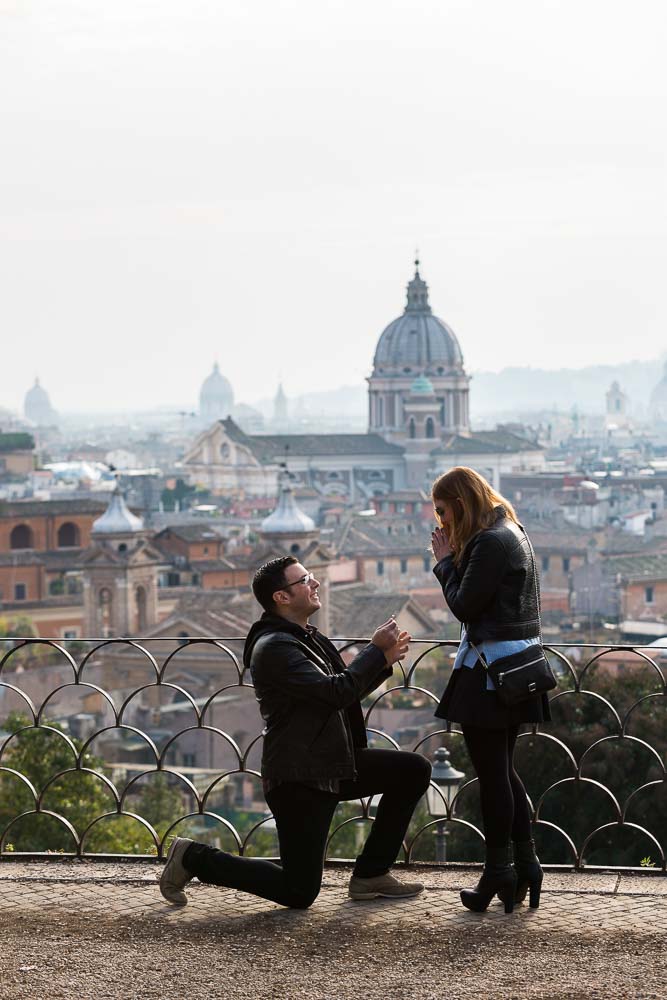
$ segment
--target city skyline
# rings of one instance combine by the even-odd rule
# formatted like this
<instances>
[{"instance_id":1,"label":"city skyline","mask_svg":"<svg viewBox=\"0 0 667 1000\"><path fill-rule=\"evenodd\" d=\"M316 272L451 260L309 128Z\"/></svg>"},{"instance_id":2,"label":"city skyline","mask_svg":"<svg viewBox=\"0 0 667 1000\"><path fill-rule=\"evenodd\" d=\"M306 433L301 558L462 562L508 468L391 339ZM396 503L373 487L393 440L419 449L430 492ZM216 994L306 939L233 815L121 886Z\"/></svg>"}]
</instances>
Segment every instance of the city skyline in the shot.
<instances>
[{"instance_id":1,"label":"city skyline","mask_svg":"<svg viewBox=\"0 0 667 1000\"><path fill-rule=\"evenodd\" d=\"M500 8L487 1L480 6L368 2L316 11L302 0L280 9L264 0L252 6L199 4L194 15L174 0L113 5L58 0L51 6L0 4L0 87L13 97L0 110L5 149L0 175L0 261L5 279L0 319L10 350L2 404L17 410L35 375L40 375L60 411L151 407L192 397L215 359L247 402L274 394L279 371L288 394L361 383L371 370L373 350L381 330L401 312L417 245L434 312L454 328L470 373L521 364L554 369L659 357L664 350L665 310L661 269L667 238L665 162L667 138L654 124L664 117L667 75L659 44L665 13L640 3L629 22L623 7L594 0L571 9L516 0Z\"/></svg>"}]
</instances>

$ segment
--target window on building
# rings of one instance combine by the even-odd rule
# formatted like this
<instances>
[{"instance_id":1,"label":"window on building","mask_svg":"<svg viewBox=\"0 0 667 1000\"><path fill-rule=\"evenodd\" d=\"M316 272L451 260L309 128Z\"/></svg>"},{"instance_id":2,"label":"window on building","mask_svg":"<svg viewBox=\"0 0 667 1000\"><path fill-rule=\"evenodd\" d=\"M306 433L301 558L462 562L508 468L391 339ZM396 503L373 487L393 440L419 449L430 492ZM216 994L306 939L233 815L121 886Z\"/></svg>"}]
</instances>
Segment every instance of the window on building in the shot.
<instances>
[{"instance_id":1,"label":"window on building","mask_svg":"<svg viewBox=\"0 0 667 1000\"><path fill-rule=\"evenodd\" d=\"M14 600L18 601L21 600L25 600L27 596L27 587L25 583L18 583L14 585Z\"/></svg>"},{"instance_id":2,"label":"window on building","mask_svg":"<svg viewBox=\"0 0 667 1000\"><path fill-rule=\"evenodd\" d=\"M183 631L178 633L178 638L179 646L183 646L188 645L188 633Z\"/></svg>"},{"instance_id":3,"label":"window on building","mask_svg":"<svg viewBox=\"0 0 667 1000\"><path fill-rule=\"evenodd\" d=\"M21 549L29 549L34 547L34 539L32 530L27 524L21 524L14 527L10 535L10 547L12 550Z\"/></svg>"},{"instance_id":4,"label":"window on building","mask_svg":"<svg viewBox=\"0 0 667 1000\"><path fill-rule=\"evenodd\" d=\"M59 527L57 534L57 547L61 548L68 547L80 547L80 535L78 526L71 522L66 522Z\"/></svg>"},{"instance_id":5,"label":"window on building","mask_svg":"<svg viewBox=\"0 0 667 1000\"><path fill-rule=\"evenodd\" d=\"M429 572L431 568L431 560L429 556L424 556L423 561L423 566L424 572Z\"/></svg>"},{"instance_id":6,"label":"window on building","mask_svg":"<svg viewBox=\"0 0 667 1000\"><path fill-rule=\"evenodd\" d=\"M378 560L376 564L376 572L378 576L380 576L384 574L384 564L383 560Z\"/></svg>"},{"instance_id":7,"label":"window on building","mask_svg":"<svg viewBox=\"0 0 667 1000\"><path fill-rule=\"evenodd\" d=\"M543 572L548 572L550 563L550 556L542 556L541 563L541 567Z\"/></svg>"},{"instance_id":8,"label":"window on building","mask_svg":"<svg viewBox=\"0 0 667 1000\"><path fill-rule=\"evenodd\" d=\"M406 559L401 559L400 562L400 570L401 574L407 574L408 570L408 560Z\"/></svg>"},{"instance_id":9,"label":"window on building","mask_svg":"<svg viewBox=\"0 0 667 1000\"><path fill-rule=\"evenodd\" d=\"M78 638L78 629L64 629L62 633L62 638L70 640Z\"/></svg>"},{"instance_id":10,"label":"window on building","mask_svg":"<svg viewBox=\"0 0 667 1000\"><path fill-rule=\"evenodd\" d=\"M208 554L208 546L204 546L203 548L203 552L204 554Z\"/></svg>"},{"instance_id":11,"label":"window on building","mask_svg":"<svg viewBox=\"0 0 667 1000\"><path fill-rule=\"evenodd\" d=\"M193 573L192 576L192 585L195 586L199 586L201 581L201 578L199 573Z\"/></svg>"},{"instance_id":12,"label":"window on building","mask_svg":"<svg viewBox=\"0 0 667 1000\"><path fill-rule=\"evenodd\" d=\"M570 558L568 557L563 557L562 562L563 572L567 574L570 570Z\"/></svg>"},{"instance_id":13,"label":"window on building","mask_svg":"<svg viewBox=\"0 0 667 1000\"><path fill-rule=\"evenodd\" d=\"M390 535L393 533L393 528L391 524L390 523L387 527L387 534Z\"/></svg>"},{"instance_id":14,"label":"window on building","mask_svg":"<svg viewBox=\"0 0 667 1000\"><path fill-rule=\"evenodd\" d=\"M408 522L406 526L406 531L409 535L413 533L413 527L412 523Z\"/></svg>"},{"instance_id":15,"label":"window on building","mask_svg":"<svg viewBox=\"0 0 667 1000\"><path fill-rule=\"evenodd\" d=\"M645 601L648 605L654 603L654 586L647 586L645 589Z\"/></svg>"},{"instance_id":16,"label":"window on building","mask_svg":"<svg viewBox=\"0 0 667 1000\"><path fill-rule=\"evenodd\" d=\"M426 438L435 438L435 432L433 419L429 416L426 421Z\"/></svg>"},{"instance_id":17,"label":"window on building","mask_svg":"<svg viewBox=\"0 0 667 1000\"><path fill-rule=\"evenodd\" d=\"M196 767L197 758L195 753L184 752L182 755L182 766L187 767Z\"/></svg>"},{"instance_id":18,"label":"window on building","mask_svg":"<svg viewBox=\"0 0 667 1000\"><path fill-rule=\"evenodd\" d=\"M410 418L409 425L409 437L413 440L416 436L416 430L414 418Z\"/></svg>"},{"instance_id":19,"label":"window on building","mask_svg":"<svg viewBox=\"0 0 667 1000\"><path fill-rule=\"evenodd\" d=\"M167 586L172 587L176 587L180 585L180 574L176 572L169 572L167 575Z\"/></svg>"}]
</instances>

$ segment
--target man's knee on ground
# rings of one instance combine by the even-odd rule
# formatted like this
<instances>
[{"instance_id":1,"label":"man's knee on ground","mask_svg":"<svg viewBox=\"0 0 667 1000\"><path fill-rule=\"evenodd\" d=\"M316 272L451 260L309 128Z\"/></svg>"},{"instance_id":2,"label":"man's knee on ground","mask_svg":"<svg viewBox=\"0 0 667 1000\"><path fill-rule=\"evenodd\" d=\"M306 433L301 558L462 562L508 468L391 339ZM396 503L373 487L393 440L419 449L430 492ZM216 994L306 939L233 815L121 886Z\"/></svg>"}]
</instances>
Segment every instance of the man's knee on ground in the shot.
<instances>
[{"instance_id":1,"label":"man's knee on ground","mask_svg":"<svg viewBox=\"0 0 667 1000\"><path fill-rule=\"evenodd\" d=\"M302 890L296 889L290 890L285 905L290 908L306 910L315 902L319 894L319 886L315 890Z\"/></svg>"}]
</instances>

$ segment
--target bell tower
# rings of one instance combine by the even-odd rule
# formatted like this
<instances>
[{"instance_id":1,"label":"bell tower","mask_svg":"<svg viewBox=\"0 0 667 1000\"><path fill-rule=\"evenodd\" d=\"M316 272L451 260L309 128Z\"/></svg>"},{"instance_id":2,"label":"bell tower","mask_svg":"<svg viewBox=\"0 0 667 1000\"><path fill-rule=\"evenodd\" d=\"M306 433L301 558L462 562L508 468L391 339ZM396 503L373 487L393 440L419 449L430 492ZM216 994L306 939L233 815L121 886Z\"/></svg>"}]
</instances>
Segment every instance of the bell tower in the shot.
<instances>
[{"instance_id":1,"label":"bell tower","mask_svg":"<svg viewBox=\"0 0 667 1000\"><path fill-rule=\"evenodd\" d=\"M157 622L157 570L163 558L149 544L142 520L130 511L117 484L105 513L92 524L91 545L83 556L84 611L86 635L93 637L140 636L148 628Z\"/></svg>"}]
</instances>

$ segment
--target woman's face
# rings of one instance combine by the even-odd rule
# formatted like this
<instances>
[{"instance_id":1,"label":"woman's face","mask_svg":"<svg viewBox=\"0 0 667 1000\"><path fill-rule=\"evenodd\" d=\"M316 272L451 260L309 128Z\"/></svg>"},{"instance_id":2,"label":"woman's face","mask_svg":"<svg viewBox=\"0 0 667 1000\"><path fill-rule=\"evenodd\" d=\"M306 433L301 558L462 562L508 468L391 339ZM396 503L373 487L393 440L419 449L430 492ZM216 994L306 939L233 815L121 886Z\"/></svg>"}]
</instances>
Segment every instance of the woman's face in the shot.
<instances>
[{"instance_id":1,"label":"woman's face","mask_svg":"<svg viewBox=\"0 0 667 1000\"><path fill-rule=\"evenodd\" d=\"M433 502L436 519L441 527L446 529L454 522L454 506L452 501L439 499L434 498Z\"/></svg>"}]
</instances>

